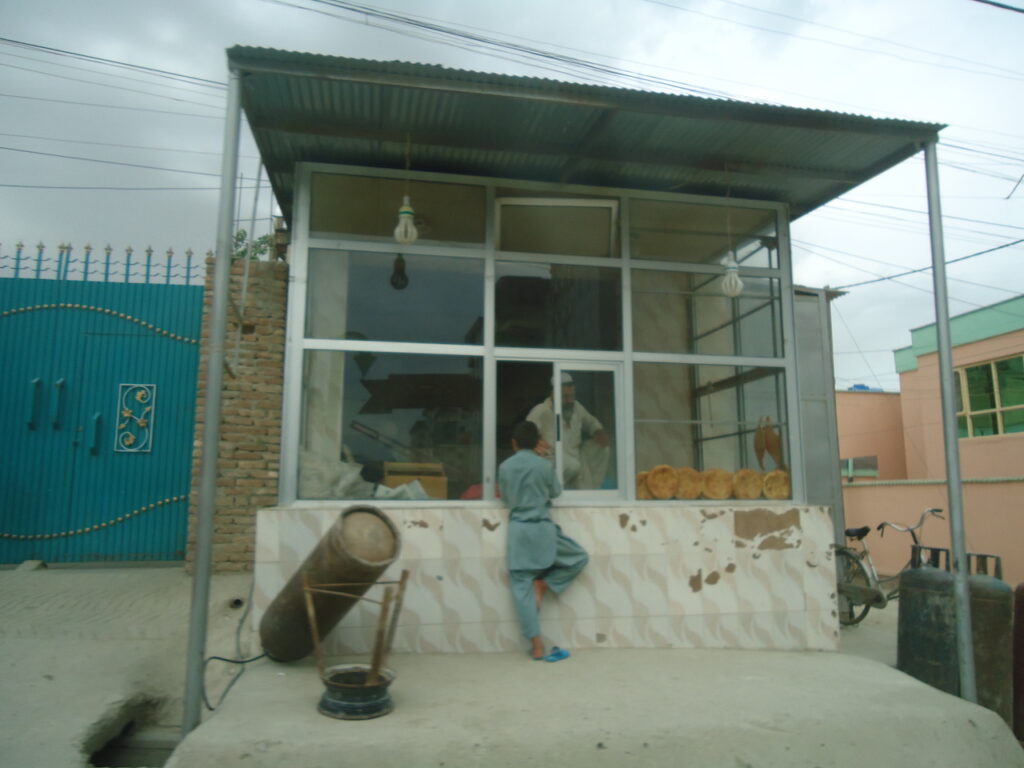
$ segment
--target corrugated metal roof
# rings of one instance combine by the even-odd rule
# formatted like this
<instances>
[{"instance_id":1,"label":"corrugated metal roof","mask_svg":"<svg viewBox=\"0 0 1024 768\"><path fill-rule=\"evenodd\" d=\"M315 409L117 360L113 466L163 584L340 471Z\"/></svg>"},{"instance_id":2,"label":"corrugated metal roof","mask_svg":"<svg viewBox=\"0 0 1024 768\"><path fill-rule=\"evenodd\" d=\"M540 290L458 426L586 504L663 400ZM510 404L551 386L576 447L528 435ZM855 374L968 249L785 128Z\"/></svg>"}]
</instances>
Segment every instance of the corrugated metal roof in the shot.
<instances>
[{"instance_id":1,"label":"corrugated metal roof","mask_svg":"<svg viewBox=\"0 0 1024 768\"><path fill-rule=\"evenodd\" d=\"M407 136L414 170L565 183L717 195L788 203L795 219L918 152L924 142L934 140L943 125L562 82L546 79L481 73L413 63L375 61L235 46L228 51L229 66L240 75L243 107L285 216L291 217L294 163L306 161L404 169Z\"/></svg>"}]
</instances>

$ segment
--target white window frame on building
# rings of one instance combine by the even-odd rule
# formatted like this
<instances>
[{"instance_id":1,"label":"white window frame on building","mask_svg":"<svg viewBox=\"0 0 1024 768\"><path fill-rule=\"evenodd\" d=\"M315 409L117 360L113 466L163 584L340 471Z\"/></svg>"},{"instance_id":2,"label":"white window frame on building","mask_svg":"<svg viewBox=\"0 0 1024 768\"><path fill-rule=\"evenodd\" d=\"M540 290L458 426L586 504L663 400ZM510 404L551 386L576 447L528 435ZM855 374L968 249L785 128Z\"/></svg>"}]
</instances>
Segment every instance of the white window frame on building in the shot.
<instances>
[{"instance_id":1,"label":"white window frame on building","mask_svg":"<svg viewBox=\"0 0 1024 768\"><path fill-rule=\"evenodd\" d=\"M501 361L535 361L550 364L553 370L584 368L614 371L617 391L613 423L608 425L617 441L614 456L615 487L567 493L564 503L610 506L636 504L635 474L650 467L637 466L636 425L634 399L636 365L700 366L735 369L729 380L783 375L784 385L775 384L777 411L786 422L774 425L783 431L794 504L806 501L802 451L788 216L785 205L772 202L420 172L407 172L369 167L304 163L296 164L287 319L281 467L279 501L282 505L317 506L325 499L303 499L298 491L303 418L304 360L310 352L416 355L446 355L479 360L482 381L481 402L482 460L480 494L475 500L441 499L416 503L443 506L496 503L496 469L499 462L497 367ZM704 274L717 283L724 270L717 262L703 263L633 258L630 248L630 206L634 201L653 201L765 211L775 217L768 266L739 266L740 278L770 285L775 354L720 355L683 351L644 351L634 349L631 279L637 269L663 273ZM313 338L306 333L310 254L319 251L368 254L379 253L388 260L400 251L405 257L414 281L416 258L441 257L481 261L483 269L483 315L481 343L429 343L341 338ZM621 280L621 349L580 349L498 345L495 340L495 276L498 263L539 262L589 268L617 269ZM423 238L408 246L398 246L392 238L310 231L313 174L336 174L399 180L482 186L487 201L483 243L446 243ZM549 204L570 207L593 206L607 208L612 216L610 257L502 251L498 249L501 205ZM757 470L745 434L733 439L743 441L744 458ZM742 419L753 430L759 414L751 412Z\"/></svg>"}]
</instances>

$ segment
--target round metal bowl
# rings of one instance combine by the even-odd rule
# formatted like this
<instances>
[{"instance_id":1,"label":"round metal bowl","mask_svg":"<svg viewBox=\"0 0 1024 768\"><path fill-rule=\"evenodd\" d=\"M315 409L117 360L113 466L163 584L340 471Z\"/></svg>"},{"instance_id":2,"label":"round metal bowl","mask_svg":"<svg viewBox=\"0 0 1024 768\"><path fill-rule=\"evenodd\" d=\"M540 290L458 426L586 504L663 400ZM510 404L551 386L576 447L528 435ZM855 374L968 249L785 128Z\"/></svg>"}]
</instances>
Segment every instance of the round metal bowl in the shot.
<instances>
[{"instance_id":1,"label":"round metal bowl","mask_svg":"<svg viewBox=\"0 0 1024 768\"><path fill-rule=\"evenodd\" d=\"M366 684L371 666L364 664L348 664L329 667L325 670L322 679L325 689L318 706L318 710L321 714L338 719L353 720L369 719L388 714L394 709L387 689L396 676L391 669L382 668L379 672L377 681L373 684Z\"/></svg>"}]
</instances>

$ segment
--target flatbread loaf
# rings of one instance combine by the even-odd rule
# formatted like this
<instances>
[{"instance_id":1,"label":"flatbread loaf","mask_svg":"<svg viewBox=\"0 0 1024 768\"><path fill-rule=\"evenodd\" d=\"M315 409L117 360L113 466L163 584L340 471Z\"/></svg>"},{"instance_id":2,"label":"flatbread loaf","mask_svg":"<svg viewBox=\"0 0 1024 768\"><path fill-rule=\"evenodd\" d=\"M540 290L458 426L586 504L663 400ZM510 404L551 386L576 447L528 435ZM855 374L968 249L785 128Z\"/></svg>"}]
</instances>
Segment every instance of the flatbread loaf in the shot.
<instances>
[{"instance_id":1,"label":"flatbread loaf","mask_svg":"<svg viewBox=\"0 0 1024 768\"><path fill-rule=\"evenodd\" d=\"M709 499L721 500L731 498L733 493L733 478L732 473L722 469L713 468L703 471L703 485L702 492L704 496Z\"/></svg>"},{"instance_id":2,"label":"flatbread loaf","mask_svg":"<svg viewBox=\"0 0 1024 768\"><path fill-rule=\"evenodd\" d=\"M668 465L659 465L648 471L646 479L646 484L654 498L659 499L670 499L675 495L678 482L677 474L674 468Z\"/></svg>"},{"instance_id":3,"label":"flatbread loaf","mask_svg":"<svg viewBox=\"0 0 1024 768\"><path fill-rule=\"evenodd\" d=\"M696 499L700 497L702 491L703 483L702 473L691 467L681 467L676 470L677 478L677 486L675 496L678 499Z\"/></svg>"},{"instance_id":4,"label":"flatbread loaf","mask_svg":"<svg viewBox=\"0 0 1024 768\"><path fill-rule=\"evenodd\" d=\"M789 473L783 470L775 470L766 474L764 480L764 496L770 499L787 499L791 497L791 486Z\"/></svg>"},{"instance_id":5,"label":"flatbread loaf","mask_svg":"<svg viewBox=\"0 0 1024 768\"><path fill-rule=\"evenodd\" d=\"M733 477L733 487L735 499L757 499L761 497L764 483L763 475L759 472L749 469L741 469L736 472Z\"/></svg>"},{"instance_id":6,"label":"flatbread loaf","mask_svg":"<svg viewBox=\"0 0 1024 768\"><path fill-rule=\"evenodd\" d=\"M637 500L649 500L654 498L647 485L646 480L648 473L646 472L641 472L637 474L636 481Z\"/></svg>"}]
</instances>

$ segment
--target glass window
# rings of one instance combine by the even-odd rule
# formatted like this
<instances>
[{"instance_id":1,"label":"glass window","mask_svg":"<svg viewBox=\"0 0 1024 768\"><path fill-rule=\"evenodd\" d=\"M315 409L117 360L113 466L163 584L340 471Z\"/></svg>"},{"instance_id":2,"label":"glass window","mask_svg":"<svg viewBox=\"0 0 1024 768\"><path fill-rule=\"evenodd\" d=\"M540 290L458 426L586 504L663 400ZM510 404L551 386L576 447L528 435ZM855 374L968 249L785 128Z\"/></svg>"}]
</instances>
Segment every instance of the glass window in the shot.
<instances>
[{"instance_id":1,"label":"glass window","mask_svg":"<svg viewBox=\"0 0 1024 768\"><path fill-rule=\"evenodd\" d=\"M744 277L744 292L736 300L725 297L720 290L721 276L689 273L634 269L631 274L634 347L637 351L778 357L782 355L781 304L778 279Z\"/></svg>"},{"instance_id":2,"label":"glass window","mask_svg":"<svg viewBox=\"0 0 1024 768\"><path fill-rule=\"evenodd\" d=\"M405 254L399 264L397 254L310 250L308 265L306 336L311 338L380 340L430 343L481 344L484 297L484 262L480 259ZM396 283L397 273L405 276L405 281Z\"/></svg>"},{"instance_id":3,"label":"glass window","mask_svg":"<svg viewBox=\"0 0 1024 768\"><path fill-rule=\"evenodd\" d=\"M619 269L557 264L499 261L496 265L495 308L495 339L498 346L606 350L622 350L621 273Z\"/></svg>"},{"instance_id":4,"label":"glass window","mask_svg":"<svg viewBox=\"0 0 1024 768\"><path fill-rule=\"evenodd\" d=\"M998 433L997 421L995 413L989 413L972 416L971 418L973 433L974 436L990 436Z\"/></svg>"},{"instance_id":5,"label":"glass window","mask_svg":"<svg viewBox=\"0 0 1024 768\"><path fill-rule=\"evenodd\" d=\"M632 200L630 206L630 258L636 259L693 263L719 263L732 250L741 266L758 267L778 267L776 220L775 211L734 206L716 206L666 201Z\"/></svg>"},{"instance_id":6,"label":"glass window","mask_svg":"<svg viewBox=\"0 0 1024 768\"><path fill-rule=\"evenodd\" d=\"M777 469L788 471L788 432L784 407L785 395L784 372L778 368L639 363L634 366L634 400L636 467L640 473L663 463L674 467L690 467L699 471L717 469L732 473L745 469L768 472Z\"/></svg>"},{"instance_id":7,"label":"glass window","mask_svg":"<svg viewBox=\"0 0 1024 768\"><path fill-rule=\"evenodd\" d=\"M362 352L306 351L304 359L302 431L299 464L299 497L308 499L329 498L364 499L385 497L459 499L482 481L481 359L456 356L385 354Z\"/></svg>"},{"instance_id":8,"label":"glass window","mask_svg":"<svg viewBox=\"0 0 1024 768\"><path fill-rule=\"evenodd\" d=\"M991 364L987 364L971 367L966 369L970 406L972 411L992 408L996 406Z\"/></svg>"},{"instance_id":9,"label":"glass window","mask_svg":"<svg viewBox=\"0 0 1024 768\"><path fill-rule=\"evenodd\" d=\"M1004 432L1008 434L1024 432L1024 408L1017 408L1017 409L1006 411L1002 413Z\"/></svg>"},{"instance_id":10,"label":"glass window","mask_svg":"<svg viewBox=\"0 0 1024 768\"><path fill-rule=\"evenodd\" d=\"M1000 398L1000 404L1002 408L1024 405L1024 357L1017 357L996 362L995 366Z\"/></svg>"},{"instance_id":11,"label":"glass window","mask_svg":"<svg viewBox=\"0 0 1024 768\"><path fill-rule=\"evenodd\" d=\"M957 406L961 437L977 437L1024 431L1024 357L1014 357L957 370L958 391ZM964 408L964 398L961 393L966 394L967 408Z\"/></svg>"},{"instance_id":12,"label":"glass window","mask_svg":"<svg viewBox=\"0 0 1024 768\"><path fill-rule=\"evenodd\" d=\"M607 257L617 256L616 218L617 206L616 201L598 200L511 198L500 200L499 247L503 251Z\"/></svg>"},{"instance_id":13,"label":"glass window","mask_svg":"<svg viewBox=\"0 0 1024 768\"><path fill-rule=\"evenodd\" d=\"M312 176L310 231L322 234L338 233L357 236L392 239L403 197L408 194L415 213L415 222L420 240L465 243L483 243L485 238L486 196L484 188L472 185L317 173Z\"/></svg>"}]
</instances>

